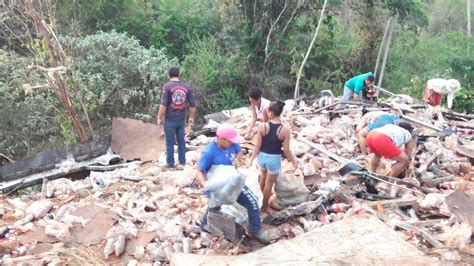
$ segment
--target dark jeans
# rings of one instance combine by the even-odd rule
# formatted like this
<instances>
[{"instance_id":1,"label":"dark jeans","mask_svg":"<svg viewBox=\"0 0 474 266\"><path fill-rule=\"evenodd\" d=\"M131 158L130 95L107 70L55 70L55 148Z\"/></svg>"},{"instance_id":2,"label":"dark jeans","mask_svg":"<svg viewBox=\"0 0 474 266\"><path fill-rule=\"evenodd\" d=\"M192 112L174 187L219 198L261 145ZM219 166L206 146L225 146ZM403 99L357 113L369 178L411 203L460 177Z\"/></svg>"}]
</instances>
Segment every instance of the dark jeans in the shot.
<instances>
[{"instance_id":1,"label":"dark jeans","mask_svg":"<svg viewBox=\"0 0 474 266\"><path fill-rule=\"evenodd\" d=\"M168 167L174 167L175 163L174 158L174 148L175 136L178 143L178 157L180 165L185 165L186 161L185 156L186 149L185 142L185 125L184 121L182 122L164 122L164 131L166 142L166 155L167 153L166 161Z\"/></svg>"},{"instance_id":2,"label":"dark jeans","mask_svg":"<svg viewBox=\"0 0 474 266\"><path fill-rule=\"evenodd\" d=\"M250 228L252 233L256 234L260 233L261 227L260 214L260 210L258 206L257 198L250 189L246 186L244 186L241 193L239 195L237 201L240 205L247 209L249 220ZM202 220L203 225L207 224L207 217L208 211L206 211Z\"/></svg>"}]
</instances>

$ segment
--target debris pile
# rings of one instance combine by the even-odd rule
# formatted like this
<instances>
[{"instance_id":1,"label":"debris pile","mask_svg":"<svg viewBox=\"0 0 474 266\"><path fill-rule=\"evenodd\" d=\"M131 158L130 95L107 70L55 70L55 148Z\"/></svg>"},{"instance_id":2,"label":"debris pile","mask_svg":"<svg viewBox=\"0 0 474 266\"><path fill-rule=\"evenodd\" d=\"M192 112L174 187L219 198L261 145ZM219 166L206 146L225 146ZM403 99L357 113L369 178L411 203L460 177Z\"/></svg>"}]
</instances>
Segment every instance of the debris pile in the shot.
<instances>
[{"instance_id":1,"label":"debris pile","mask_svg":"<svg viewBox=\"0 0 474 266\"><path fill-rule=\"evenodd\" d=\"M353 239L352 252L364 251L367 257L359 263L373 262L382 257L400 262L458 261L466 258L473 262L474 246L471 241L474 224L474 173L472 163L474 157L473 126L474 117L464 114L444 113L437 109L413 104L413 100L405 97L382 105L372 104L368 110L402 110L406 116L428 123L428 127L418 124L418 143L415 154L402 180L385 175L393 161L383 160L375 174L366 170L369 156L360 156L354 129L361 116L359 103L349 104L349 109L335 110L326 107L318 108L321 101L288 101L283 116L292 128L291 150L303 168L295 171L285 159L283 163L284 172L277 179L270 203L273 210L262 215L265 233L274 242L294 238L291 245L309 245L308 241L336 247L341 241L315 232L328 232L333 229ZM237 262L253 261L256 257L263 258L260 263L270 263L272 257L286 252L276 243L264 248L255 240L244 237L246 214L238 204L222 207L219 212L209 212L209 232L203 231L196 223L207 210L208 198L195 180L195 165L201 151L212 138L212 133L219 123L230 122L243 131L251 113L240 110L224 112L217 120L210 120L200 134L191 134L188 142L187 165L181 171L164 171L158 166L165 161L164 153L155 161L132 161L113 168L90 168L85 178L43 179L42 191L30 192L25 195L3 195L0 199L0 252L3 264L8 265L23 263L126 263L130 265L173 262L178 264L214 261L211 256L207 261L203 255L214 255L222 264L229 260L217 255L249 254L237 256ZM321 262L353 262L350 247L344 246L339 255L327 251ZM375 240L366 242L353 234L366 234L365 230L351 231L349 227L369 222L381 231L371 231ZM258 191L258 172L256 168L242 169L247 186ZM255 142L250 141L242 145L247 154L239 165L246 165ZM397 243L401 248L385 256L384 243ZM286 261L298 262L307 255L299 254ZM74 169L75 162L69 157L68 169ZM412 244L420 249L409 253ZM369 250L369 242L373 247L376 251ZM190 255L176 256L183 253Z\"/></svg>"}]
</instances>

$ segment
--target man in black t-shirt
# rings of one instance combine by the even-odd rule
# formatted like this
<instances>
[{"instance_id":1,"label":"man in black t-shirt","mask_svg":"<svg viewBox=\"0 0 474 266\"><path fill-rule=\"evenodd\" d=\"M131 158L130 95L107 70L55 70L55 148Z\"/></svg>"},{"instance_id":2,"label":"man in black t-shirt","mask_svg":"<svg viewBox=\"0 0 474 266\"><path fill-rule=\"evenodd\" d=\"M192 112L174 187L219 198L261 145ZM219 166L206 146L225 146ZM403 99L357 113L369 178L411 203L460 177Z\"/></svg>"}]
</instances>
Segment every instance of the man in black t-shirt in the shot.
<instances>
[{"instance_id":1,"label":"man in black t-shirt","mask_svg":"<svg viewBox=\"0 0 474 266\"><path fill-rule=\"evenodd\" d=\"M161 101L157 117L157 125L164 125L164 131L166 142L166 151L167 155L166 162L168 168L173 168L182 169L186 162L185 155L186 150L185 143L185 132L186 106L189 106L189 113L188 126L192 127L194 123L196 108L192 92L192 89L190 85L180 80L180 71L178 67L171 67L169 70L169 81L164 86L161 95ZM176 136L178 144L178 155L179 165L175 166L174 153L174 142Z\"/></svg>"}]
</instances>

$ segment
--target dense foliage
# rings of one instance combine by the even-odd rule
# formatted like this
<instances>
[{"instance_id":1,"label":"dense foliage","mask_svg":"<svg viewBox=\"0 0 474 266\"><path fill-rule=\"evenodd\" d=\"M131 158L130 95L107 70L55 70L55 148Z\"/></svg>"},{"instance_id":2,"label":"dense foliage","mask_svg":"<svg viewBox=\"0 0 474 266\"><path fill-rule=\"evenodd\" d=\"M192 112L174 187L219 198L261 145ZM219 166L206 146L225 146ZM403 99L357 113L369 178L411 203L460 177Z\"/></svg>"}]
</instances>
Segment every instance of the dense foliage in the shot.
<instances>
[{"instance_id":1,"label":"dense foliage","mask_svg":"<svg viewBox=\"0 0 474 266\"><path fill-rule=\"evenodd\" d=\"M166 80L167 70L170 65L182 66L184 79L194 86L200 115L247 104L246 94L249 89L255 87L264 88L266 98L292 98L296 75L317 26L323 0L79 0L38 0L38 7L46 17L46 21L57 32L67 58L69 80L68 89L75 108L90 136L109 132L111 117L122 116L154 121L162 85ZM330 0L315 46L305 66L300 86L303 94L312 94L328 88L339 94L345 81L356 74L374 70L386 23L390 18L393 34L382 85L392 91L404 93L420 98L426 80L436 77L455 78L460 80L463 90L456 96L454 105L457 111L472 112L474 105L473 38L468 38L466 32L466 0L452 0L448 6L444 0L364 0L356 1ZM76 141L77 136L66 111L62 109L57 92L48 85L45 73L31 66L48 67L51 58L44 39L16 8L14 12L0 13L0 117L0 152L14 158L19 158L43 148ZM25 91L25 84L32 86L46 84L41 88ZM12 0L0 3L2 8L9 4L22 1Z\"/></svg>"}]
</instances>

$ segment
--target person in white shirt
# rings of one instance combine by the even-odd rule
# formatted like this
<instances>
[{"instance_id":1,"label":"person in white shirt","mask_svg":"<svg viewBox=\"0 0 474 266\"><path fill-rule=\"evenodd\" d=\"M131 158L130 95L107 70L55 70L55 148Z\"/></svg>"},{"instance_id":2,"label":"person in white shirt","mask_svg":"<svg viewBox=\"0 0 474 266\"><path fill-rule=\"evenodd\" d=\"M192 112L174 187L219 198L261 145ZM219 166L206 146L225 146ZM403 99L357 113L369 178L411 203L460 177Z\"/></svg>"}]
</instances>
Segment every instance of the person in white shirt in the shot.
<instances>
[{"instance_id":1,"label":"person in white shirt","mask_svg":"<svg viewBox=\"0 0 474 266\"><path fill-rule=\"evenodd\" d=\"M362 110L362 116L359 121L356 127L355 132L357 134L360 150L362 155L366 155L366 146L365 142L368 131L364 130L367 126L368 125L374 121L380 116L388 114L387 112L380 111L376 111L368 112L364 107Z\"/></svg>"},{"instance_id":2,"label":"person in white shirt","mask_svg":"<svg viewBox=\"0 0 474 266\"><path fill-rule=\"evenodd\" d=\"M455 79L449 79L447 80L439 78L435 78L427 81L427 85L424 92L424 100L427 104L435 106L440 105L442 101L442 95L447 95L447 104L449 109L451 110L454 97L454 94L458 92L461 88L460 82Z\"/></svg>"},{"instance_id":3,"label":"person in white shirt","mask_svg":"<svg viewBox=\"0 0 474 266\"><path fill-rule=\"evenodd\" d=\"M379 128L377 128L369 132L366 139L366 143L373 155L370 161L370 171L375 172L379 164L381 157L397 161L391 168L389 175L393 177L398 177L404 170L408 166L413 155L414 149L416 145L416 139L413 134L413 128L409 123L401 122L398 125L390 124L385 125Z\"/></svg>"},{"instance_id":4,"label":"person in white shirt","mask_svg":"<svg viewBox=\"0 0 474 266\"><path fill-rule=\"evenodd\" d=\"M267 122L268 120L267 108L268 108L271 102L268 100L262 97L263 91L257 88L255 88L250 90L248 95L249 97L249 101L251 105L252 119L245 134L245 139L249 140L253 138L257 131L257 129L255 126L257 122Z\"/></svg>"}]
</instances>

